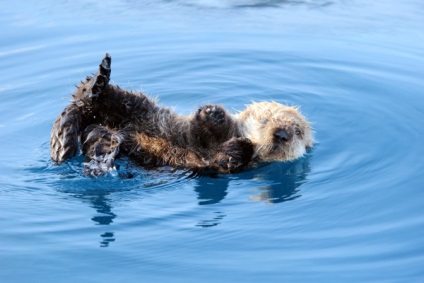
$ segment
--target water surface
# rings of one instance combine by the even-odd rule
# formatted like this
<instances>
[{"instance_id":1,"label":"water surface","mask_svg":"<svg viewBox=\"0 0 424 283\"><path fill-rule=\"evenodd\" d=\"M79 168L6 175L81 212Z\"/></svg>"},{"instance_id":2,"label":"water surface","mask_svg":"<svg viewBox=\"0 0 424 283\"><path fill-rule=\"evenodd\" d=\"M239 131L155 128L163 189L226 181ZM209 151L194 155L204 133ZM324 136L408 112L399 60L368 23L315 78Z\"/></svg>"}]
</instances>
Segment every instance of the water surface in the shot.
<instances>
[{"instance_id":1,"label":"water surface","mask_svg":"<svg viewBox=\"0 0 424 283\"><path fill-rule=\"evenodd\" d=\"M424 281L424 179L423 175L424 69L424 5L420 0L368 2L363 0L313 1L241 0L161 1L73 1L0 3L0 138L2 145L0 149L0 282L95 282L106 281L133 282L234 282L238 280L245 282L420 282ZM291 162L270 164L234 175L201 176L170 168L151 170L136 167L129 160L121 159L119 172L97 179L82 175L83 156L79 155L58 167L50 161L48 145L51 126L55 118L68 103L75 84L95 70L105 52L112 53L112 83L159 97L161 105L175 106L178 113L189 114L205 103L218 103L235 112L251 101L270 100L300 106L302 113L312 121L317 142L313 150L301 159Z\"/></svg>"}]
</instances>

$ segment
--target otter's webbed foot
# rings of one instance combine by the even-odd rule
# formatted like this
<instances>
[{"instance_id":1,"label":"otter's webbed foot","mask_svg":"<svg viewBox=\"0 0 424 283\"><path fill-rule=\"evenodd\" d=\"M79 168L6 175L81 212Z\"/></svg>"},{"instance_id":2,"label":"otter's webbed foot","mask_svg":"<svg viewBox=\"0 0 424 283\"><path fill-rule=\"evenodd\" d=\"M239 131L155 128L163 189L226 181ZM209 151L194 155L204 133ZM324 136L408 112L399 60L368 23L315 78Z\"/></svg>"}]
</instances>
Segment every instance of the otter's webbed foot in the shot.
<instances>
[{"instance_id":1,"label":"otter's webbed foot","mask_svg":"<svg viewBox=\"0 0 424 283\"><path fill-rule=\"evenodd\" d=\"M111 69L111 59L110 54L106 53L102 61L96 74L92 77L88 76L85 81L82 81L77 87L77 91L73 95L74 100L76 105L84 109L91 110L93 107L95 102L101 95L108 84L110 79Z\"/></svg>"},{"instance_id":2,"label":"otter's webbed foot","mask_svg":"<svg viewBox=\"0 0 424 283\"><path fill-rule=\"evenodd\" d=\"M231 138L230 140L222 144L218 150L218 151L213 157L213 166L218 169L219 172L224 173L230 173L239 172L247 166L251 160L254 152L253 145L249 139L245 138Z\"/></svg>"},{"instance_id":3,"label":"otter's webbed foot","mask_svg":"<svg viewBox=\"0 0 424 283\"><path fill-rule=\"evenodd\" d=\"M120 146L123 142L123 137L114 131L103 126L93 124L87 127L82 134L82 148L83 154L87 157L88 161L84 165L84 174L95 177L103 175L110 170L115 169L114 161L118 154L119 154Z\"/></svg>"},{"instance_id":4,"label":"otter's webbed foot","mask_svg":"<svg viewBox=\"0 0 424 283\"><path fill-rule=\"evenodd\" d=\"M90 81L89 86L89 87L86 94L88 98L93 99L94 99L98 98L100 94L101 94L108 83L110 79L111 69L111 56L107 53L106 53L104 58L99 66L99 70L98 71Z\"/></svg>"},{"instance_id":5,"label":"otter's webbed foot","mask_svg":"<svg viewBox=\"0 0 424 283\"><path fill-rule=\"evenodd\" d=\"M50 154L52 159L57 163L61 163L67 159L74 156L78 148L78 137L80 129L81 119L81 114L78 107L73 104L69 104L63 111L54 122L53 127L51 132L50 143Z\"/></svg>"}]
</instances>

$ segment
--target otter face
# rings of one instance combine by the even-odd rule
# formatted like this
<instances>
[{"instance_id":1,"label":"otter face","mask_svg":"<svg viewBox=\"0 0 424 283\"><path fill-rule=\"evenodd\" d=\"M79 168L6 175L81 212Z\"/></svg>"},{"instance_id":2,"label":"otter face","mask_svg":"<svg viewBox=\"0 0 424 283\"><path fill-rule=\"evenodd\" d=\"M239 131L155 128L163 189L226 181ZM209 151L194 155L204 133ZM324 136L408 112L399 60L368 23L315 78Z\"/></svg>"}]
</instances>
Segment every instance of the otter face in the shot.
<instances>
[{"instance_id":1,"label":"otter face","mask_svg":"<svg viewBox=\"0 0 424 283\"><path fill-rule=\"evenodd\" d=\"M274 102L262 102L249 105L245 111L239 113L238 117L241 123L242 135L250 139L254 145L255 149L254 157L261 161L283 161L292 160L300 157L305 153L307 149L313 147L313 140L311 126L295 107L290 107Z\"/></svg>"}]
</instances>

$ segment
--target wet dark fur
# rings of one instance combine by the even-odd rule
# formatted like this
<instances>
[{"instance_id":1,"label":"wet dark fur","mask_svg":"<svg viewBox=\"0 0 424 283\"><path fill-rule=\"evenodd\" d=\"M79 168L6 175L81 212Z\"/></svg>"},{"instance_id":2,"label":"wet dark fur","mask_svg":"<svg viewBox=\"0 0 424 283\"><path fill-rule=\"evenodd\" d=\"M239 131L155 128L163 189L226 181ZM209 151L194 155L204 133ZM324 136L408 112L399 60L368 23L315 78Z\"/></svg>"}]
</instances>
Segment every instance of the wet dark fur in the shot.
<instances>
[{"instance_id":1,"label":"wet dark fur","mask_svg":"<svg viewBox=\"0 0 424 283\"><path fill-rule=\"evenodd\" d=\"M152 100L141 93L127 91L109 83L111 58L107 53L99 67L99 71L92 77L87 77L77 88L72 101L59 116L54 123L50 139L51 157L55 162L60 163L74 156L78 149L80 139L83 153L87 158L87 164L85 172L90 175L98 176L114 167L114 161L118 154L125 154L136 160L139 164L147 166L157 166L168 165L196 170L212 170L224 173L235 172L242 170L251 162L254 151L253 146L249 139L241 137L237 123L221 106L209 105L200 108L194 115L188 116L178 115L168 108L160 107Z\"/></svg>"}]
</instances>

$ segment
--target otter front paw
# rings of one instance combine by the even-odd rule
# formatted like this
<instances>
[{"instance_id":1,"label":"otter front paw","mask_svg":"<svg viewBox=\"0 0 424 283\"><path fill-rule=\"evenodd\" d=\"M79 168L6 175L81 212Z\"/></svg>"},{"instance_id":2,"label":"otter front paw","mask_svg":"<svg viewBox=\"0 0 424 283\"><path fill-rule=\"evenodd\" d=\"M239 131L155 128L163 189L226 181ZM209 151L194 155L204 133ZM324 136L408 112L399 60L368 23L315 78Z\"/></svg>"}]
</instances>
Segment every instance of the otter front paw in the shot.
<instances>
[{"instance_id":1,"label":"otter front paw","mask_svg":"<svg viewBox=\"0 0 424 283\"><path fill-rule=\"evenodd\" d=\"M196 118L203 121L203 122L214 125L219 125L224 123L226 114L224 109L220 106L214 105L208 105L201 107L198 111L197 116Z\"/></svg>"},{"instance_id":2,"label":"otter front paw","mask_svg":"<svg viewBox=\"0 0 424 283\"><path fill-rule=\"evenodd\" d=\"M254 150L253 149L253 145L249 139L245 138L233 138L221 145L218 151L213 159L214 166L222 173L229 173L238 172L245 168L248 165L252 158Z\"/></svg>"},{"instance_id":3,"label":"otter front paw","mask_svg":"<svg viewBox=\"0 0 424 283\"><path fill-rule=\"evenodd\" d=\"M214 162L216 167L220 173L233 173L241 171L244 167L245 167L241 161L231 156L221 152L222 153L218 153L215 157L216 158Z\"/></svg>"},{"instance_id":4,"label":"otter front paw","mask_svg":"<svg viewBox=\"0 0 424 283\"><path fill-rule=\"evenodd\" d=\"M98 177L115 168L114 162L119 153L120 147L124 140L122 136L113 130L103 126L92 124L87 127L84 131L81 138L82 142L82 152L87 157L87 161L84 164L84 173L89 176Z\"/></svg>"}]
</instances>

